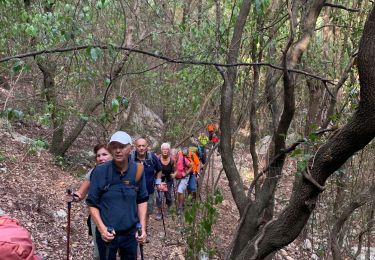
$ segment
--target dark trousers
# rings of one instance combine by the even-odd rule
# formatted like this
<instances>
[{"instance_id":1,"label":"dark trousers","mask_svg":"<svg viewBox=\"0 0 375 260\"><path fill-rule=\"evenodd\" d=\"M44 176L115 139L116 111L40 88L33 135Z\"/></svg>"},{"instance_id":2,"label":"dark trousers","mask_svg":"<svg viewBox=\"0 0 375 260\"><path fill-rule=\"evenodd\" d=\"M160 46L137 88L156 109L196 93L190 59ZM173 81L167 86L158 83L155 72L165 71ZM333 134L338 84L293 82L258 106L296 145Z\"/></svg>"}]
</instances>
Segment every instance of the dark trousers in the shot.
<instances>
[{"instance_id":1,"label":"dark trousers","mask_svg":"<svg viewBox=\"0 0 375 260\"><path fill-rule=\"evenodd\" d=\"M100 233L96 229L96 239L100 256L100 260L116 260L116 254L119 248L121 260L133 260L137 259L137 242L135 238L135 234L136 230L134 229L126 235L116 235L114 239L109 243L104 242L101 237Z\"/></svg>"}]
</instances>

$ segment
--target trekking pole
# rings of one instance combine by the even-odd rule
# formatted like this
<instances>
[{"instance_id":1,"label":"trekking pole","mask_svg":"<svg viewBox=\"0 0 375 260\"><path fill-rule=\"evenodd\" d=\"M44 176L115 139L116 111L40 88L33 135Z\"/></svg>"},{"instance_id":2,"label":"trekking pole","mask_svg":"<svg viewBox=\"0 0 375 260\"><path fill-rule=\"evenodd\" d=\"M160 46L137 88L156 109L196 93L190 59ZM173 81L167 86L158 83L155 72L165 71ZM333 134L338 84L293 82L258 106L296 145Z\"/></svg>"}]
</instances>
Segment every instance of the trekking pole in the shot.
<instances>
[{"instance_id":1,"label":"trekking pole","mask_svg":"<svg viewBox=\"0 0 375 260\"><path fill-rule=\"evenodd\" d=\"M109 259L109 255L110 247L109 248L110 242L106 242L105 244L106 248L106 254L105 258L106 260ZM111 227L107 227L107 232L112 234L112 233L114 230L115 229Z\"/></svg>"},{"instance_id":2,"label":"trekking pole","mask_svg":"<svg viewBox=\"0 0 375 260\"><path fill-rule=\"evenodd\" d=\"M70 248L70 228L71 212L71 201L68 201L67 203L67 207L68 211L67 216L68 220L67 221L67 260L69 260ZM72 190L68 188L66 191L68 195L70 195L72 194Z\"/></svg>"},{"instance_id":3,"label":"trekking pole","mask_svg":"<svg viewBox=\"0 0 375 260\"><path fill-rule=\"evenodd\" d=\"M174 198L176 210L177 211L178 204L177 193L177 189L175 184L176 182L176 180L173 180L172 186L173 185Z\"/></svg>"},{"instance_id":4,"label":"trekking pole","mask_svg":"<svg viewBox=\"0 0 375 260\"><path fill-rule=\"evenodd\" d=\"M139 236L143 235L142 234L142 225L139 223L137 223L136 227L138 235ZM140 252L141 256L141 260L144 260L143 248L143 244L139 243Z\"/></svg>"},{"instance_id":5,"label":"trekking pole","mask_svg":"<svg viewBox=\"0 0 375 260\"><path fill-rule=\"evenodd\" d=\"M160 194L160 191L157 191L159 199L159 202L161 202L161 206L160 208L161 212L162 220L164 230L164 234L166 238L166 230L164 218L163 207L163 200Z\"/></svg>"}]
</instances>

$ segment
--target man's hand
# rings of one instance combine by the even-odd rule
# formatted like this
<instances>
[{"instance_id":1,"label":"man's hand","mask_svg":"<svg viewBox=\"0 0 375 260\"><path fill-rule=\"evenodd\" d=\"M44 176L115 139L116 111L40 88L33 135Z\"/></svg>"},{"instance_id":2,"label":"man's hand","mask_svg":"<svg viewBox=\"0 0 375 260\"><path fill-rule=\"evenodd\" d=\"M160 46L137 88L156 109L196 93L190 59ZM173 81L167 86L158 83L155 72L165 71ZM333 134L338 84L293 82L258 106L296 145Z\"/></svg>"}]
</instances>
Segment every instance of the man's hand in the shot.
<instances>
[{"instance_id":1,"label":"man's hand","mask_svg":"<svg viewBox=\"0 0 375 260\"><path fill-rule=\"evenodd\" d=\"M146 231L142 228L141 236L140 234L139 236L137 231L136 234L136 239L138 243L144 244L146 240L147 236Z\"/></svg>"},{"instance_id":2,"label":"man's hand","mask_svg":"<svg viewBox=\"0 0 375 260\"><path fill-rule=\"evenodd\" d=\"M80 198L78 194L77 193L73 193L73 194L66 193L65 198L64 196L64 201L67 202L76 202L80 201Z\"/></svg>"},{"instance_id":3,"label":"man's hand","mask_svg":"<svg viewBox=\"0 0 375 260\"><path fill-rule=\"evenodd\" d=\"M108 232L107 228L103 228L105 229L99 230L101 235L102 240L105 242L110 242L114 239L115 235L116 234L114 230L110 232Z\"/></svg>"}]
</instances>

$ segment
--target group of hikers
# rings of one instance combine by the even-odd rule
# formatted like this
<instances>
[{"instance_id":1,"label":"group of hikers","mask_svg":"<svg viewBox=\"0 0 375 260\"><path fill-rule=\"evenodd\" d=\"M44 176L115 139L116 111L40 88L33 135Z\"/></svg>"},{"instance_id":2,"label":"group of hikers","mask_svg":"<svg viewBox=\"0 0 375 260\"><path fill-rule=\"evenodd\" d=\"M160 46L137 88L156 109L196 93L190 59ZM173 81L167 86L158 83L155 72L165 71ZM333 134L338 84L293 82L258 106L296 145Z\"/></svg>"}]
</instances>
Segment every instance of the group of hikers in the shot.
<instances>
[{"instance_id":1,"label":"group of hikers","mask_svg":"<svg viewBox=\"0 0 375 260\"><path fill-rule=\"evenodd\" d=\"M191 193L191 197L194 201L197 196L198 181L202 167L206 162L206 148L209 143L214 144L218 142L218 134L214 124L207 126L208 136L203 132L196 138L192 136L192 145L181 149L171 148L170 144L166 142L161 144L159 152L151 152L147 138L141 137L134 140L125 132L117 131L112 135L108 144L99 144L94 147L94 151L96 158L96 166L88 172L78 190L68 195L65 200L69 202L77 202L85 199L90 214L88 221L89 229L92 233L94 242L93 259L115 259L118 252L121 259L137 259L137 245L149 242L146 231L149 224L150 216L155 213L155 219L164 221L163 208L164 198L167 208L166 215L172 210L172 205L175 204L176 214L181 215L184 211L186 195Z\"/></svg>"}]
</instances>

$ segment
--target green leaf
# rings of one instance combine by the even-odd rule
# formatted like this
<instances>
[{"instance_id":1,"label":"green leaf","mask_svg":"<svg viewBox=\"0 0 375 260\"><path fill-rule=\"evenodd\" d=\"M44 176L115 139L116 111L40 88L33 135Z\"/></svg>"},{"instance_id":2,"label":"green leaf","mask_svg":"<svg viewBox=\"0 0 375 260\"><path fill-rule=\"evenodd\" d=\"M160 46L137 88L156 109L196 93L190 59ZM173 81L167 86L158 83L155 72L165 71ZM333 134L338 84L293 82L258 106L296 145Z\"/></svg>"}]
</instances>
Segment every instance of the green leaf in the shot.
<instances>
[{"instance_id":1,"label":"green leaf","mask_svg":"<svg viewBox=\"0 0 375 260\"><path fill-rule=\"evenodd\" d=\"M122 98L121 102L123 107L126 109L127 109L129 105L129 101L126 97L122 97Z\"/></svg>"},{"instance_id":2,"label":"green leaf","mask_svg":"<svg viewBox=\"0 0 375 260\"><path fill-rule=\"evenodd\" d=\"M292 157L296 157L303 154L303 150L300 148L298 148L294 150L290 155Z\"/></svg>"},{"instance_id":3,"label":"green leaf","mask_svg":"<svg viewBox=\"0 0 375 260\"><path fill-rule=\"evenodd\" d=\"M87 122L88 120L89 122L89 117L85 115L81 114L80 117L80 119Z\"/></svg>"},{"instance_id":4,"label":"green leaf","mask_svg":"<svg viewBox=\"0 0 375 260\"><path fill-rule=\"evenodd\" d=\"M319 136L315 133L310 133L309 135L309 139L313 142L314 142L319 139Z\"/></svg>"},{"instance_id":5,"label":"green leaf","mask_svg":"<svg viewBox=\"0 0 375 260\"><path fill-rule=\"evenodd\" d=\"M17 72L21 71L22 68L24 64L25 63L21 60L20 59L16 60L16 61L12 68L12 72L15 73L19 73Z\"/></svg>"},{"instance_id":6,"label":"green leaf","mask_svg":"<svg viewBox=\"0 0 375 260\"><path fill-rule=\"evenodd\" d=\"M297 162L297 171L300 172L304 171L307 165L307 161L304 160L302 161Z\"/></svg>"},{"instance_id":7,"label":"green leaf","mask_svg":"<svg viewBox=\"0 0 375 260\"><path fill-rule=\"evenodd\" d=\"M108 87L109 86L111 82L110 78L106 78L104 82L105 83L105 87Z\"/></svg>"},{"instance_id":8,"label":"green leaf","mask_svg":"<svg viewBox=\"0 0 375 260\"><path fill-rule=\"evenodd\" d=\"M32 25L28 25L25 30L25 32L31 36L32 37L38 36L37 35L37 29Z\"/></svg>"},{"instance_id":9,"label":"green leaf","mask_svg":"<svg viewBox=\"0 0 375 260\"><path fill-rule=\"evenodd\" d=\"M91 48L90 50L90 54L91 58L95 61L97 61L98 57L98 53L97 48Z\"/></svg>"},{"instance_id":10,"label":"green leaf","mask_svg":"<svg viewBox=\"0 0 375 260\"><path fill-rule=\"evenodd\" d=\"M115 99L112 99L112 104L111 102L112 107L112 111L116 113L120 110L119 109L120 104L117 98L113 98Z\"/></svg>"}]
</instances>

